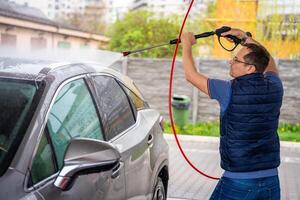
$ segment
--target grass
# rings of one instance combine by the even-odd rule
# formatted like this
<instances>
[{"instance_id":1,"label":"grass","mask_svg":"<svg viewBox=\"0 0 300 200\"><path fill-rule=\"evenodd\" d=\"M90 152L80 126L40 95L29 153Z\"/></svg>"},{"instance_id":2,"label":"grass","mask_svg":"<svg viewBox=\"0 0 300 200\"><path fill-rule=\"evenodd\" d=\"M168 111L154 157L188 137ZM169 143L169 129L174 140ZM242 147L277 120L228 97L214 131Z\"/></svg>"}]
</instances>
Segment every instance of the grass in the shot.
<instances>
[{"instance_id":1,"label":"grass","mask_svg":"<svg viewBox=\"0 0 300 200\"><path fill-rule=\"evenodd\" d=\"M200 122L202 123L193 124L189 124L182 128L176 127L176 133L180 134L189 135L210 136L218 137L219 135L219 123L217 122ZM280 123L278 130L278 133L281 141L287 141L300 142L300 123L293 124L287 123ZM167 122L166 124L165 122L165 133L171 133L173 132L171 126L171 124Z\"/></svg>"}]
</instances>

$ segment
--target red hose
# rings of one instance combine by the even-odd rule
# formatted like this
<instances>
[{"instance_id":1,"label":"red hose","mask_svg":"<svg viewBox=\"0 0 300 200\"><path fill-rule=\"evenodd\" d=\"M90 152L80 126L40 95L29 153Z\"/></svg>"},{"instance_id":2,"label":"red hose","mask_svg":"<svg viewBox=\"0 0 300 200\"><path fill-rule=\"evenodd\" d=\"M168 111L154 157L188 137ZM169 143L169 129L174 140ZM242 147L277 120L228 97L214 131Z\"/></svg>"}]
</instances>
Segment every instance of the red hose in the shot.
<instances>
[{"instance_id":1,"label":"red hose","mask_svg":"<svg viewBox=\"0 0 300 200\"><path fill-rule=\"evenodd\" d=\"M218 180L220 179L215 177L206 174L193 165L193 163L189 160L185 154L177 137L177 135L174 124L172 114L171 102L172 94L172 85L174 66L175 62L178 48L179 43L179 39L181 38L182 33L185 23L190 11L193 4L194 0L192 0L189 7L184 19L183 23L181 27L177 42L175 48L172 61L170 76L169 89L169 112L171 124L174 136L175 136L176 142L181 152L181 153L190 166L196 171L202 175L211 179Z\"/></svg>"}]
</instances>

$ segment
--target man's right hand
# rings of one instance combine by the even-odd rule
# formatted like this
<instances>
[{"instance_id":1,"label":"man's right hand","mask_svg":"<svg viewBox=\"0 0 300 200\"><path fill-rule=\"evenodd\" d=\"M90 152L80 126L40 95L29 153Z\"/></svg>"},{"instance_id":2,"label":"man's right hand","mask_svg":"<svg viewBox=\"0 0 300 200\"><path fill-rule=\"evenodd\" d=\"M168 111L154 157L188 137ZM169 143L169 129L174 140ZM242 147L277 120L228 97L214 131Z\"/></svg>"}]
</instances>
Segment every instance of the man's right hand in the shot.
<instances>
[{"instance_id":1,"label":"man's right hand","mask_svg":"<svg viewBox=\"0 0 300 200\"><path fill-rule=\"evenodd\" d=\"M221 34L221 36L226 37L224 36L231 35L238 37L236 38L242 39L244 37L245 33L245 32L239 29L234 28L230 28L232 29L228 31Z\"/></svg>"}]
</instances>

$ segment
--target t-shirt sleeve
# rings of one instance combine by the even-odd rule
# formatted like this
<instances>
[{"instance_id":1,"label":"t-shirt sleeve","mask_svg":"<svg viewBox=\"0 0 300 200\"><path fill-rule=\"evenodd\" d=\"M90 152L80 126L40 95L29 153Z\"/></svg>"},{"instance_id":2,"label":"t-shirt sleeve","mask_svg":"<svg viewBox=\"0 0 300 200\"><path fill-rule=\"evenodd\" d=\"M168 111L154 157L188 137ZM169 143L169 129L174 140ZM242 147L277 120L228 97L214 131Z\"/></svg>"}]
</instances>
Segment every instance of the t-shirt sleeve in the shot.
<instances>
[{"instance_id":1,"label":"t-shirt sleeve","mask_svg":"<svg viewBox=\"0 0 300 200\"><path fill-rule=\"evenodd\" d=\"M213 99L217 100L219 102L221 109L221 113L222 113L226 110L230 100L231 92L231 81L216 79L208 79L208 88L209 96Z\"/></svg>"},{"instance_id":2,"label":"t-shirt sleeve","mask_svg":"<svg viewBox=\"0 0 300 200\"><path fill-rule=\"evenodd\" d=\"M284 92L283 85L281 80L278 74L270 71L269 72L265 72L264 74L265 78L269 79L272 82L276 84L282 93L283 94Z\"/></svg>"},{"instance_id":3,"label":"t-shirt sleeve","mask_svg":"<svg viewBox=\"0 0 300 200\"><path fill-rule=\"evenodd\" d=\"M280 85L282 85L282 83L281 79L280 79L278 74L274 72L269 71L264 73L265 78L267 78L272 81Z\"/></svg>"}]
</instances>

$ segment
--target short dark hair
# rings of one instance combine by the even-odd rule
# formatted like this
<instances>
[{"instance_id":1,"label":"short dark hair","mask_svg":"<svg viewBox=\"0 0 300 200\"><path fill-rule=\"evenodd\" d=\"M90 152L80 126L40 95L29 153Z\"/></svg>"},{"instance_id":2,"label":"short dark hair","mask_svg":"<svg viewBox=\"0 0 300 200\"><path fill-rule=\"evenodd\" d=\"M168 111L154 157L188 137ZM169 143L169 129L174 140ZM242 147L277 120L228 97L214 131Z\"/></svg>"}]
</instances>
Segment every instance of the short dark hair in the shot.
<instances>
[{"instance_id":1,"label":"short dark hair","mask_svg":"<svg viewBox=\"0 0 300 200\"><path fill-rule=\"evenodd\" d=\"M256 69L256 72L263 73L268 65L270 59L270 55L269 53L263 46L252 43L245 43L247 44L242 45L250 50L250 52L244 56L244 60L248 63L250 63L254 65Z\"/></svg>"}]
</instances>

